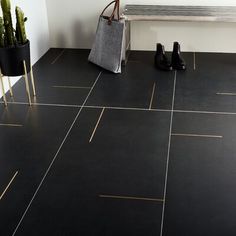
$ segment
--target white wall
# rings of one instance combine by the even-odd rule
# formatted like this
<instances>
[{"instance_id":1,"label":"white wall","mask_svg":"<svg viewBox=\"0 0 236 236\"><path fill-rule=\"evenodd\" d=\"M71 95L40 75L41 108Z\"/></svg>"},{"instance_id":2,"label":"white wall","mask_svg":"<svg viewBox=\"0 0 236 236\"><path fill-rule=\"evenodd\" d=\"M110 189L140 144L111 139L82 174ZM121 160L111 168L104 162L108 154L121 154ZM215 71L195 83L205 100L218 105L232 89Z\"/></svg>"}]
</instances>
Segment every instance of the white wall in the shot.
<instances>
[{"instance_id":1,"label":"white wall","mask_svg":"<svg viewBox=\"0 0 236 236\"><path fill-rule=\"evenodd\" d=\"M31 43L31 59L33 64L48 50L50 45L49 40L49 34L48 19L47 14L46 1L44 0L36 0L32 1L28 0L11 0L12 6L12 14L15 14L14 11L16 5L20 7L24 11L25 15L28 19L27 23L26 21L26 26L27 36Z\"/></svg>"},{"instance_id":2,"label":"white wall","mask_svg":"<svg viewBox=\"0 0 236 236\"><path fill-rule=\"evenodd\" d=\"M14 10L16 5L20 7L24 11L25 15L28 19L27 23L26 21L26 26L27 36L30 41L31 45L31 60L33 64L49 49L49 31L47 13L46 5L46 1L44 0L32 0L34 1L26 0L13 0L11 1L12 5L12 14L14 15L13 19L15 23L15 14ZM4 79L6 91L8 88L8 84L6 80L5 78L5 81ZM12 83L13 83L19 78L11 78ZM2 15L2 11L0 9L0 15ZM1 96L1 91L0 93L0 98Z\"/></svg>"},{"instance_id":3,"label":"white wall","mask_svg":"<svg viewBox=\"0 0 236 236\"><path fill-rule=\"evenodd\" d=\"M236 39L236 23L204 23L160 22L134 22L132 25L132 49L145 50L154 50L156 42L161 42L165 45L167 50L171 50L173 41L177 40L181 42L183 51L206 51L229 52L236 52L235 37ZM94 37L98 17L101 11L111 0L45 0L47 1L50 36L51 47L85 48L90 48ZM143 4L198 5L221 5L236 6L236 0L149 0L121 0L122 8L125 4L132 3Z\"/></svg>"}]
</instances>

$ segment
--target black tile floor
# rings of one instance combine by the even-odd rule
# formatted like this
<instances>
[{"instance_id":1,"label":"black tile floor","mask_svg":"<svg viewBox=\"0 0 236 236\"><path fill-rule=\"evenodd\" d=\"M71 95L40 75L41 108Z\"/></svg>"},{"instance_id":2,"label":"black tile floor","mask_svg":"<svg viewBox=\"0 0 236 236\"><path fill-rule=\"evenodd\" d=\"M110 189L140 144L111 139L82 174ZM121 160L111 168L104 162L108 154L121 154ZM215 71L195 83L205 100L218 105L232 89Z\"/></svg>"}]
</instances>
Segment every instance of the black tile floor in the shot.
<instances>
[{"instance_id":1,"label":"black tile floor","mask_svg":"<svg viewBox=\"0 0 236 236\"><path fill-rule=\"evenodd\" d=\"M163 236L236 235L235 219L236 215L236 163L235 158L236 124L236 54L204 53L183 53L188 66L187 71L160 72L153 67L154 52L132 52L126 66L122 68L122 74L116 75L102 70L98 67L87 62L88 50L65 49L50 49L34 66L37 94L32 106L28 107L24 84L22 78L13 88L14 98L7 97L10 105L6 108L0 103L0 235L6 236L11 235L103 235L138 235L143 236L159 235Z\"/></svg>"}]
</instances>

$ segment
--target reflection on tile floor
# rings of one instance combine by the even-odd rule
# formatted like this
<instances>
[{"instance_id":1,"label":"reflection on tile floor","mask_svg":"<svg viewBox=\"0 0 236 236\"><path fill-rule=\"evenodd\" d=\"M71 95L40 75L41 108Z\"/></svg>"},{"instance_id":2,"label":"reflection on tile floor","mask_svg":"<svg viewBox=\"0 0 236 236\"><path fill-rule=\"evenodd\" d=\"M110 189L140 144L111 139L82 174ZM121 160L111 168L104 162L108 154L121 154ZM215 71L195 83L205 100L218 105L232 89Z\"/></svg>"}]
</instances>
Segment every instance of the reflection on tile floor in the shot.
<instances>
[{"instance_id":1,"label":"reflection on tile floor","mask_svg":"<svg viewBox=\"0 0 236 236\"><path fill-rule=\"evenodd\" d=\"M184 72L162 72L155 69L153 65L154 52L133 51L126 66L122 68L122 74L115 75L87 62L89 50L61 49L51 49L34 65L34 71L37 89L37 96L31 108L26 103L25 88L22 78L13 88L14 100L7 94L10 104L7 109L0 103L0 235L78 235L161 235L165 236L184 235L235 235L234 219L236 215L234 207L236 198L235 185L236 174L235 167L236 113L235 54L199 53L183 53L189 69Z\"/></svg>"}]
</instances>

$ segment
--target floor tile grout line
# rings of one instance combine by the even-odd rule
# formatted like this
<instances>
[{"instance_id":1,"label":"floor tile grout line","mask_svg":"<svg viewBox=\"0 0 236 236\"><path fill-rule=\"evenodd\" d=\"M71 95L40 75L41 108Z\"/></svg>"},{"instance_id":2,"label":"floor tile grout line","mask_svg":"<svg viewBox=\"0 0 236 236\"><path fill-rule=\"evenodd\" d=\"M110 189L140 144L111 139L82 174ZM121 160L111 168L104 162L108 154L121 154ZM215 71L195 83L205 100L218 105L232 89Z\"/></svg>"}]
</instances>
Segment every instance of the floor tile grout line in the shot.
<instances>
[{"instance_id":1,"label":"floor tile grout line","mask_svg":"<svg viewBox=\"0 0 236 236\"><path fill-rule=\"evenodd\" d=\"M236 115L236 112L218 112L206 111L202 111L186 110L174 110L174 113L189 113L204 114L209 114L224 115Z\"/></svg>"},{"instance_id":2,"label":"floor tile grout line","mask_svg":"<svg viewBox=\"0 0 236 236\"><path fill-rule=\"evenodd\" d=\"M79 108L83 105L76 105L62 104L58 104L38 103L33 102L30 104L37 106L46 106L61 107L70 107L75 108ZM12 104L15 105L13 104L20 105L29 105L28 103L24 102L9 102L7 103ZM84 107L86 107L85 105Z\"/></svg>"},{"instance_id":3,"label":"floor tile grout line","mask_svg":"<svg viewBox=\"0 0 236 236\"><path fill-rule=\"evenodd\" d=\"M161 225L160 236L164 235L163 234L164 219L165 213L166 200L167 186L168 179L169 163L170 157L171 139L172 135L171 137L172 130L174 109L175 99L176 84L177 76L177 71L175 71L174 84L173 89L172 104L172 108L170 120L169 134L168 149L167 155L166 168L165 178L164 189L163 199L164 199L162 210Z\"/></svg>"},{"instance_id":4,"label":"floor tile grout line","mask_svg":"<svg viewBox=\"0 0 236 236\"><path fill-rule=\"evenodd\" d=\"M115 110L123 110L138 111L145 111L156 112L154 111L159 112L171 112L171 110L163 109L152 109L150 110L146 108L138 108L126 107L128 108L124 107L120 107L104 106L91 106L88 105L84 107L87 108L95 108L93 109L101 108L105 107L106 109Z\"/></svg>"},{"instance_id":5,"label":"floor tile grout line","mask_svg":"<svg viewBox=\"0 0 236 236\"><path fill-rule=\"evenodd\" d=\"M94 129L91 136L89 140L89 143L91 143L93 139L97 129L100 123L100 122L105 110L105 107L103 107L103 108L98 119Z\"/></svg>"},{"instance_id":6,"label":"floor tile grout line","mask_svg":"<svg viewBox=\"0 0 236 236\"><path fill-rule=\"evenodd\" d=\"M149 108L150 111L152 108L153 100L155 92L156 84L156 82L154 82L152 92L150 103Z\"/></svg>"},{"instance_id":7,"label":"floor tile grout line","mask_svg":"<svg viewBox=\"0 0 236 236\"><path fill-rule=\"evenodd\" d=\"M85 105L84 108L92 108L96 109L105 107L106 109L123 110L145 111L156 112L170 112L173 110L165 109L155 109L153 108L150 110L146 108L139 108L125 107L121 107L103 106L95 106ZM185 110L184 110L177 109L172 111L175 113L188 113L207 114L226 115L236 115L236 112L217 112L211 111ZM65 107L79 108L83 105L78 105L60 104L56 104L38 103L33 103L32 101L32 105L42 106L46 106ZM29 105L28 103L24 102L8 102L9 104L22 105ZM3 102L0 102L0 104L3 104Z\"/></svg>"},{"instance_id":8,"label":"floor tile grout line","mask_svg":"<svg viewBox=\"0 0 236 236\"><path fill-rule=\"evenodd\" d=\"M92 108L97 109L105 107L106 109L123 110L128 110L145 111L151 111L156 112L154 111L161 112L171 112L171 110L165 109L152 109L150 110L146 108L139 108L125 107L121 107L103 106L95 106L85 105L84 108ZM77 105L59 104L54 104L40 103L36 103L32 102L32 105L43 106L48 106L63 107L67 107L78 108L82 106L83 105ZM24 102L8 102L9 104L22 105L29 105L28 103ZM1 101L0 103L1 105Z\"/></svg>"},{"instance_id":9,"label":"floor tile grout line","mask_svg":"<svg viewBox=\"0 0 236 236\"><path fill-rule=\"evenodd\" d=\"M223 137L224 136L216 135L211 135L197 134L191 134L177 133L173 133L170 135L174 136L178 136L189 137L194 137L209 138L215 138L222 139Z\"/></svg>"},{"instance_id":10,"label":"floor tile grout line","mask_svg":"<svg viewBox=\"0 0 236 236\"><path fill-rule=\"evenodd\" d=\"M97 77L87 96L84 101L72 123L64 138L55 155L49 166L46 171L37 188L33 195L33 196L28 205L22 216L15 229L12 235L13 236L15 235L22 222L30 207L35 198L43 183L55 161L65 142L75 124L77 120L80 115L83 108L87 101L95 86L102 73L102 70Z\"/></svg>"},{"instance_id":11,"label":"floor tile grout line","mask_svg":"<svg viewBox=\"0 0 236 236\"><path fill-rule=\"evenodd\" d=\"M51 63L51 65L55 64L62 55L64 54L65 50L64 48L59 54Z\"/></svg>"},{"instance_id":12,"label":"floor tile grout line","mask_svg":"<svg viewBox=\"0 0 236 236\"><path fill-rule=\"evenodd\" d=\"M2 199L6 193L9 188L16 177L18 173L18 171L16 171L14 175L11 179L7 186L6 187L3 192L0 196L0 200L2 200Z\"/></svg>"},{"instance_id":13,"label":"floor tile grout line","mask_svg":"<svg viewBox=\"0 0 236 236\"><path fill-rule=\"evenodd\" d=\"M106 195L102 194L98 196L101 198L105 198L116 199L131 200L136 200L147 201L160 202L164 202L164 199L151 198L139 197L128 196L112 195Z\"/></svg>"}]
</instances>

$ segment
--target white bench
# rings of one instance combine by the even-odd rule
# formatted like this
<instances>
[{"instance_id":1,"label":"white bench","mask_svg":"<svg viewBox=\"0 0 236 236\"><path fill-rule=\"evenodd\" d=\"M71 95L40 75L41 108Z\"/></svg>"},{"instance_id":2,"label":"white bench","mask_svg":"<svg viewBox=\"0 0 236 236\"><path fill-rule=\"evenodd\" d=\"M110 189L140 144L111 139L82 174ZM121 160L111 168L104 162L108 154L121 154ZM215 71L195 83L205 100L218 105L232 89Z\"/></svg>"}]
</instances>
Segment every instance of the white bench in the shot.
<instances>
[{"instance_id":1,"label":"white bench","mask_svg":"<svg viewBox=\"0 0 236 236\"><path fill-rule=\"evenodd\" d=\"M232 6L227 7L223 6L182 6L160 5L135 5L126 5L122 14L122 18L124 18L126 22L126 40L125 38L126 49L123 58L127 62L127 56L130 50L131 46L131 37L130 33L131 29L130 21L165 21L200 22L236 22L236 7Z\"/></svg>"}]
</instances>

